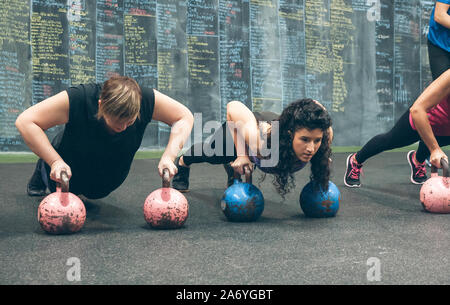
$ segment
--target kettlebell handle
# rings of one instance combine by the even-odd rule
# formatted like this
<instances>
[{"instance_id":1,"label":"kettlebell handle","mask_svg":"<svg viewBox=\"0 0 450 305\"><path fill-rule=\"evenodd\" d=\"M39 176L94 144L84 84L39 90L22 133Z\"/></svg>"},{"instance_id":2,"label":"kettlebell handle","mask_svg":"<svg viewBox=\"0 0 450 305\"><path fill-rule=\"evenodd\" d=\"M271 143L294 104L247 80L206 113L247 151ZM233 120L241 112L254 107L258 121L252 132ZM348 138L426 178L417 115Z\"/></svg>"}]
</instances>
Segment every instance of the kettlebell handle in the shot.
<instances>
[{"instance_id":1,"label":"kettlebell handle","mask_svg":"<svg viewBox=\"0 0 450 305\"><path fill-rule=\"evenodd\" d=\"M56 188L61 190L61 192L66 193L70 192L69 191L69 178L67 173L64 169L62 172L61 170L61 181L63 182L56 182Z\"/></svg>"},{"instance_id":2,"label":"kettlebell handle","mask_svg":"<svg viewBox=\"0 0 450 305\"><path fill-rule=\"evenodd\" d=\"M449 166L447 162L444 158L441 158L440 163L443 169L443 176L445 177L449 177ZM438 170L433 164L431 168L431 173L433 174L437 174Z\"/></svg>"},{"instance_id":3,"label":"kettlebell handle","mask_svg":"<svg viewBox=\"0 0 450 305\"><path fill-rule=\"evenodd\" d=\"M250 167L247 165L244 166L245 179L246 183L252 184L252 172L250 171ZM234 177L235 179L239 179L241 175L238 172L234 171Z\"/></svg>"},{"instance_id":4,"label":"kettlebell handle","mask_svg":"<svg viewBox=\"0 0 450 305\"><path fill-rule=\"evenodd\" d=\"M168 169L166 168L163 169L162 183L162 187L165 188L169 188L170 186L170 174Z\"/></svg>"}]
</instances>

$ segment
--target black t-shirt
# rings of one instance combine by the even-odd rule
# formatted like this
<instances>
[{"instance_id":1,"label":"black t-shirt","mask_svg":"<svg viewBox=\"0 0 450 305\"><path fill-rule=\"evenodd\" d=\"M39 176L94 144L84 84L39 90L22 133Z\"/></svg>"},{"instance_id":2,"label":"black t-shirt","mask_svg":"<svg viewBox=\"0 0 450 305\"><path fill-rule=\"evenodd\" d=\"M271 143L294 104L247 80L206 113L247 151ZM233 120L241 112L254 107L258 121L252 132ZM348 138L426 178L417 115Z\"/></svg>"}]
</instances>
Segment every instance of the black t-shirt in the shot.
<instances>
[{"instance_id":1,"label":"black t-shirt","mask_svg":"<svg viewBox=\"0 0 450 305\"><path fill-rule=\"evenodd\" d=\"M64 129L63 133L56 137L52 143L56 150L67 164L71 167L72 175L70 182L70 192L82 194L90 198L97 198L105 196L121 185L127 176L135 154L140 147L147 124L151 121L155 103L154 89L141 88L142 94L140 113L140 118L136 122L121 133L112 134L108 131L103 119L97 120L98 102L103 84L85 84L67 89L70 107L69 112L69 120Z\"/></svg>"}]
</instances>

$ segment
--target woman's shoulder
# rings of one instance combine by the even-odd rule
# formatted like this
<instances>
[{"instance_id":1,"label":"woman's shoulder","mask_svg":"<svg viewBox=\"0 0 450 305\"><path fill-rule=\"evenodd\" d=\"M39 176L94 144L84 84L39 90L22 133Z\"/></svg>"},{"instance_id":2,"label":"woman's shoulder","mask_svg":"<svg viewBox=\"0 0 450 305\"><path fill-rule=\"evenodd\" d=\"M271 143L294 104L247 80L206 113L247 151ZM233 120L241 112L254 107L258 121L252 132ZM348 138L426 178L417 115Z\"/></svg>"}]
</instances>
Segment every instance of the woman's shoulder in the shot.
<instances>
[{"instance_id":1,"label":"woman's shoulder","mask_svg":"<svg viewBox=\"0 0 450 305\"><path fill-rule=\"evenodd\" d=\"M80 84L74 85L68 88L67 91L69 98L69 119L72 123L75 119L77 121L81 120L82 121L86 119L86 116L90 120L96 120L96 116L98 109L98 100L99 100L102 87L102 84L96 83L86 83L84 84Z\"/></svg>"},{"instance_id":2,"label":"woman's shoulder","mask_svg":"<svg viewBox=\"0 0 450 305\"><path fill-rule=\"evenodd\" d=\"M145 119L144 120L145 123L149 123L152 119L153 113L154 113L155 103L155 93L153 88L141 86L141 95L142 93L141 102L141 110L140 108L141 119Z\"/></svg>"},{"instance_id":3,"label":"woman's shoulder","mask_svg":"<svg viewBox=\"0 0 450 305\"><path fill-rule=\"evenodd\" d=\"M102 85L103 84L95 83L87 83L85 84L79 84L70 86L67 90L69 97L70 100L79 99L94 99L98 100L101 91Z\"/></svg>"},{"instance_id":4,"label":"woman's shoulder","mask_svg":"<svg viewBox=\"0 0 450 305\"><path fill-rule=\"evenodd\" d=\"M142 97L142 101L149 101L149 102L154 104L155 100L155 97L154 88L147 87L143 86L140 86L141 90Z\"/></svg>"}]
</instances>

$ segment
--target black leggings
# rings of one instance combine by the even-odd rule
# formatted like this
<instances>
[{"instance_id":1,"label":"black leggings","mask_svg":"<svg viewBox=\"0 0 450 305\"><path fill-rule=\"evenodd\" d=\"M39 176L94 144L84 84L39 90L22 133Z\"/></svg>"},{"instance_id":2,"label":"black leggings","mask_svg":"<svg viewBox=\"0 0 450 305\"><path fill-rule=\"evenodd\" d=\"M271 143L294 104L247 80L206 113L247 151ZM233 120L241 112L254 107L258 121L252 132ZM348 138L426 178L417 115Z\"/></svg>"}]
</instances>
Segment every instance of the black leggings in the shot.
<instances>
[{"instance_id":1,"label":"black leggings","mask_svg":"<svg viewBox=\"0 0 450 305\"><path fill-rule=\"evenodd\" d=\"M420 140L420 136L417 131L412 129L409 120L409 108L401 117L389 132L375 136L370 140L364 146L355 156L357 162L361 164L371 157L387 150L398 148L410 145ZM421 141L420 141L416 156L417 161L421 163L425 161L425 160L430 154L428 147ZM435 136L440 147L445 146L450 144L450 136Z\"/></svg>"},{"instance_id":2,"label":"black leggings","mask_svg":"<svg viewBox=\"0 0 450 305\"><path fill-rule=\"evenodd\" d=\"M450 52L447 51L435 45L429 41L428 42L428 50L429 62L433 80L437 79L442 73L449 69L450 69Z\"/></svg>"},{"instance_id":3,"label":"black leggings","mask_svg":"<svg viewBox=\"0 0 450 305\"><path fill-rule=\"evenodd\" d=\"M192 145L183 155L183 162L188 166L194 163L199 163L206 162L212 164L224 164L229 163L233 161L237 158L237 152L235 148L233 139L230 131L225 121L219 129L215 131L214 135L210 139L203 142ZM203 149L208 148L215 151L208 152Z\"/></svg>"}]
</instances>

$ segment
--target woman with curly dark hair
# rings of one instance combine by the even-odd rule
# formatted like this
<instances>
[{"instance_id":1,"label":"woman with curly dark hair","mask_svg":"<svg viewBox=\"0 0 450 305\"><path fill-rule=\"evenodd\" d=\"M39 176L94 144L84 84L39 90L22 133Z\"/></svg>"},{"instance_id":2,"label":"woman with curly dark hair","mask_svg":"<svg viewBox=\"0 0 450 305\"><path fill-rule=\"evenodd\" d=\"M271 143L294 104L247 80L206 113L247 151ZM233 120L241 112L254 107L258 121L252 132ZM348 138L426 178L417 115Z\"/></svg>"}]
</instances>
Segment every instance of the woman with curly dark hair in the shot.
<instances>
[{"instance_id":1,"label":"woman with curly dark hair","mask_svg":"<svg viewBox=\"0 0 450 305\"><path fill-rule=\"evenodd\" d=\"M307 163L311 161L311 173L310 178L327 191L330 172L329 160L331 153L330 146L333 134L331 126L331 119L326 109L318 102L311 99L302 99L292 103L285 108L281 115L270 112L251 112L242 102L234 101L227 104L227 121L215 132L210 141L195 144L183 155L174 161L179 169L173 180L173 188L186 193L189 189L189 180L190 164L205 162L213 164L223 164L228 174L228 187L234 182L234 171L242 175L246 165L252 170L254 165L265 173L274 175L273 183L280 195L284 197L295 185L293 174L305 167ZM206 151L213 151L212 155Z\"/></svg>"}]
</instances>

